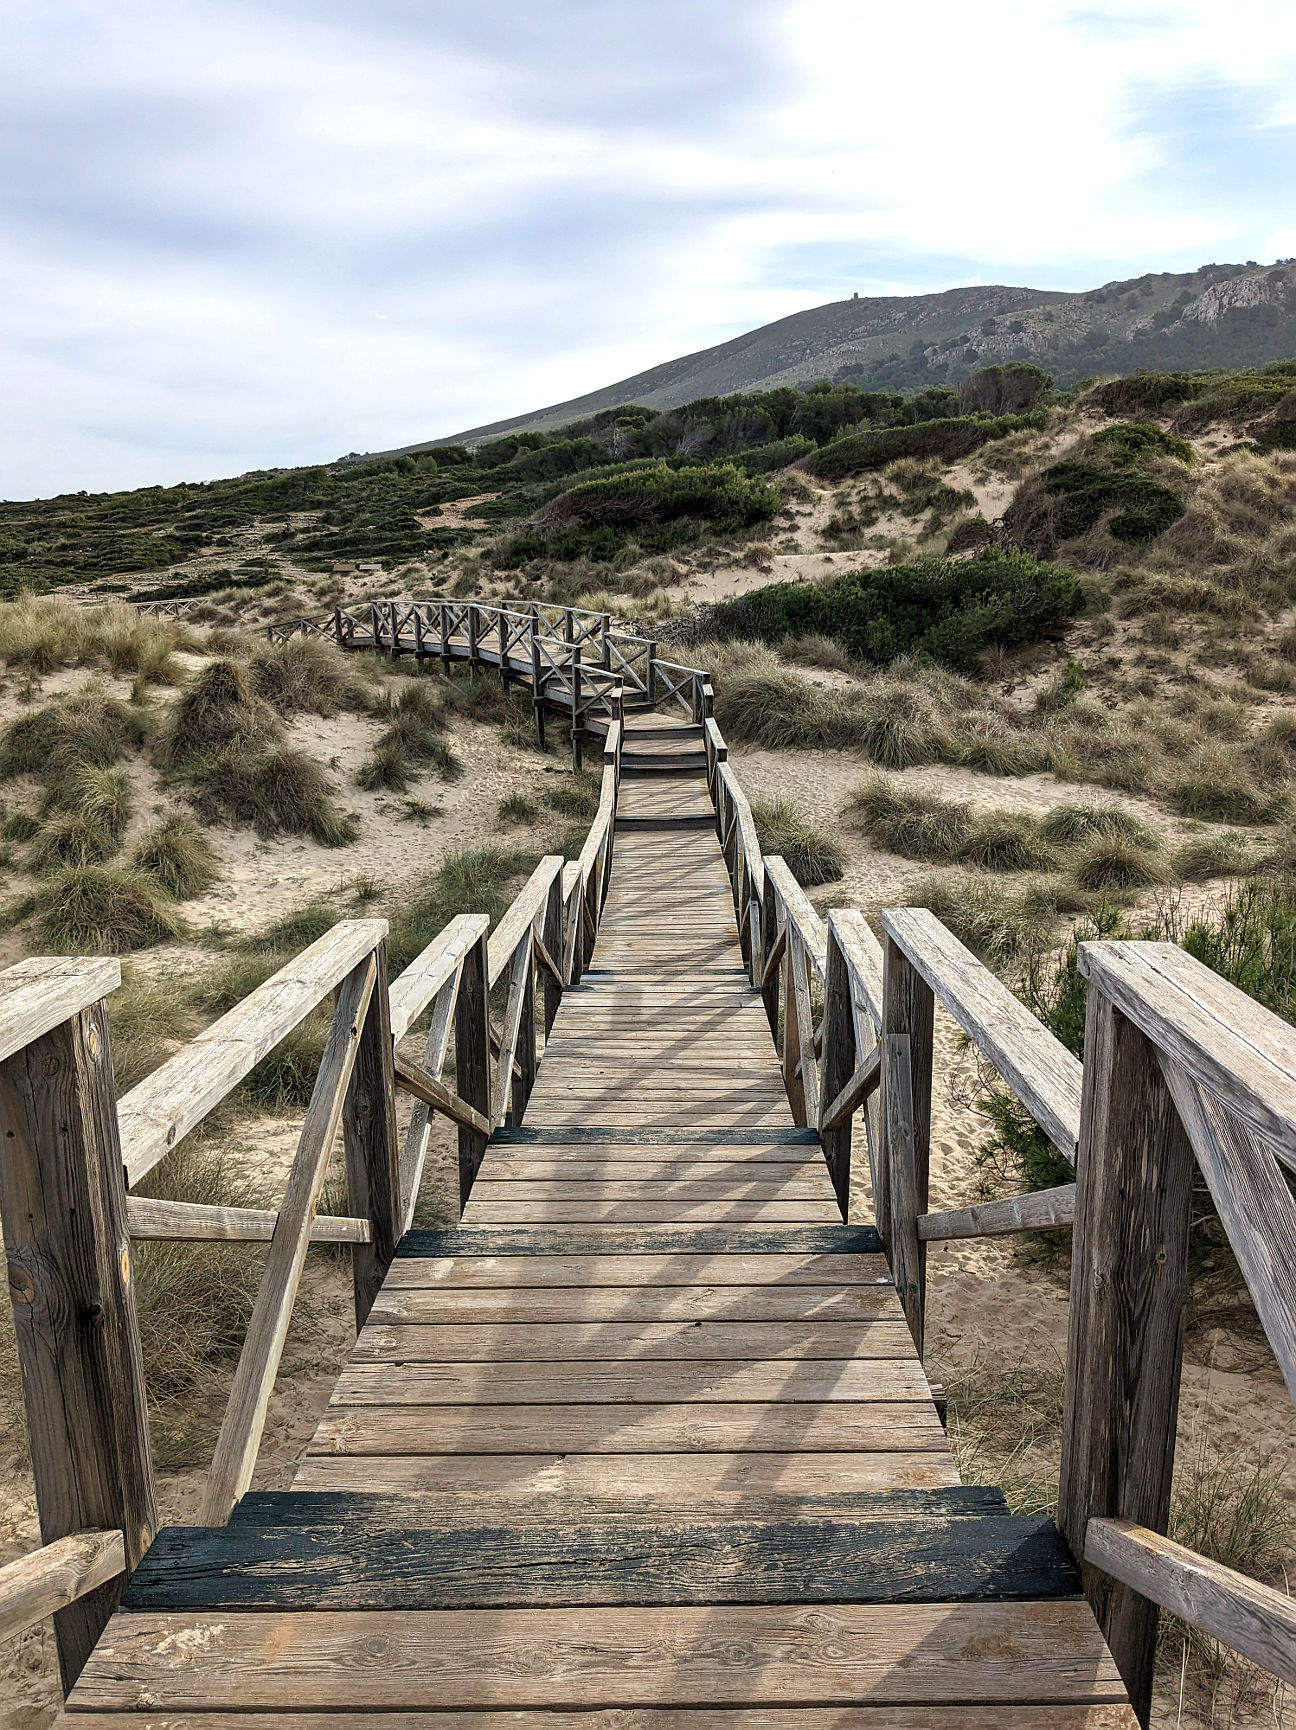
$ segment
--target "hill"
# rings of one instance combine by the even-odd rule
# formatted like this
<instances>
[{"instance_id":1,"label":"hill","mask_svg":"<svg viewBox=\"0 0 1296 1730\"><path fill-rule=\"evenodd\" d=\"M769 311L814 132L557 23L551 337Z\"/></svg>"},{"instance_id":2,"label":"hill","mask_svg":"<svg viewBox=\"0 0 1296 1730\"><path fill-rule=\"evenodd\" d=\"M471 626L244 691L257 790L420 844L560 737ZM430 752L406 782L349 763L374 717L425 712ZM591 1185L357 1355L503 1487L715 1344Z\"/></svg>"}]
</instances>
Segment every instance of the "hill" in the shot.
<instances>
[{"instance_id":1,"label":"hill","mask_svg":"<svg viewBox=\"0 0 1296 1730\"><path fill-rule=\"evenodd\" d=\"M403 449L411 452L450 442L475 442L516 430L546 431L628 402L666 410L696 399L821 380L853 381L862 388L909 391L957 382L979 368L1014 360L1038 364L1063 387L1085 378L1153 371L1258 365L1296 353L1296 259L1272 264L1208 264L1193 272L1149 274L1077 294L1002 285L972 286L929 295L852 298L791 315L720 345L659 365L576 399Z\"/></svg>"}]
</instances>

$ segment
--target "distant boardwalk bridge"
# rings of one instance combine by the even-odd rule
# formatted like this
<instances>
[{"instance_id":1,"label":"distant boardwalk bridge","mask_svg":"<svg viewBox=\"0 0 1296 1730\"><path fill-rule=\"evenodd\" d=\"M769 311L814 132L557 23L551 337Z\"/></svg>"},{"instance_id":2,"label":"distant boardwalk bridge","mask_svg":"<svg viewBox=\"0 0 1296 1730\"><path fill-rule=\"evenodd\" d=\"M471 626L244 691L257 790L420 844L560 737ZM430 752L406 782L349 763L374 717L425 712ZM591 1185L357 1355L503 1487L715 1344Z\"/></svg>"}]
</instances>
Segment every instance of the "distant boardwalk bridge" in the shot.
<instances>
[{"instance_id":1,"label":"distant boardwalk bridge","mask_svg":"<svg viewBox=\"0 0 1296 1730\"><path fill-rule=\"evenodd\" d=\"M780 858L765 858L711 709L710 680L610 631L601 616L439 601L340 615L328 627L344 644L496 667L603 752L601 805L578 859L546 858L492 932L484 915L461 913L399 977L388 980L384 920L343 921L115 1104L105 1000L120 978L115 960L28 960L0 975L0 1195L44 1548L0 1571L0 1632L54 1613L67 1699L63 1722L80 1730L462 1730L1083 1730L1146 1722L1159 1606L1296 1681L1296 1620L1288 1598L1167 1540L1192 1178L1203 1172L1289 1386L1296 1385L1296 1212L1284 1171L1296 1166L1296 1034L1173 945L1100 941L1082 948L1089 989L1085 1068L927 911L886 911L881 943L856 911L815 912ZM961 1484L922 1363L928 1242L1061 1226L1074 1233L1060 1522L1012 1515L998 1488ZM129 1243L149 1239L267 1241L265 1271L195 1526L158 1530ZM333 1025L279 1208L266 1212L143 1198L135 1187L295 1025L331 994ZM1074 1184L938 1214L927 1207L935 1003L939 1000L1077 1172ZM309 1244L350 1245L359 1335L290 1490L251 1489L265 1418ZM434 1112L457 1126L462 1221L453 1230L412 1228ZM317 1213L327 1162L340 1138L350 1200L345 1218ZM866 1155L875 1219L850 1216L854 1152ZM415 1102L399 1134L397 1093Z\"/></svg>"}]
</instances>

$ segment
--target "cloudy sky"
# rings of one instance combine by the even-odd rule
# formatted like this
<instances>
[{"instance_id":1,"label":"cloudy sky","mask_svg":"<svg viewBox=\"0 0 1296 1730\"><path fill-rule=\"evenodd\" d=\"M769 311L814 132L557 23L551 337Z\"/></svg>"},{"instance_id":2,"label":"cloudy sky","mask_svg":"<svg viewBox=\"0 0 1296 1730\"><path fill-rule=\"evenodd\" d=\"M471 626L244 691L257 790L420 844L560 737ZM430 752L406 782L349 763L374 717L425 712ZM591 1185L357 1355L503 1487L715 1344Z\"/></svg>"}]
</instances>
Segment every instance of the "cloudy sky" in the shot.
<instances>
[{"instance_id":1,"label":"cloudy sky","mask_svg":"<svg viewBox=\"0 0 1296 1730\"><path fill-rule=\"evenodd\" d=\"M412 442L560 400L796 310L850 294L922 292L982 280L1076 289L1148 270L1296 255L1296 7L1288 0L1070 4L1034 0L351 0L5 0L0 10L0 497L206 478Z\"/></svg>"}]
</instances>

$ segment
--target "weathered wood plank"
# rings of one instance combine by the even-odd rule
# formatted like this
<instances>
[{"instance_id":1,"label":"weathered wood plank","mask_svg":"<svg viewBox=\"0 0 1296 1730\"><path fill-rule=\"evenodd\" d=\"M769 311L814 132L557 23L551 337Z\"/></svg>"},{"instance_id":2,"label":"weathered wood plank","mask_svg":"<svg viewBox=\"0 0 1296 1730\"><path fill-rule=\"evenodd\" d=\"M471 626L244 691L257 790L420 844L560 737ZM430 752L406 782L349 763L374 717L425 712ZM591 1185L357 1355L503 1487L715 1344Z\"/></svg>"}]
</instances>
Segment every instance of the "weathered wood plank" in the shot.
<instances>
[{"instance_id":1,"label":"weathered wood plank","mask_svg":"<svg viewBox=\"0 0 1296 1730\"><path fill-rule=\"evenodd\" d=\"M1018 999L927 909L884 910L882 925L943 1006L993 1064L1006 1083L1065 1157L1074 1164L1080 1129L1081 1064Z\"/></svg>"},{"instance_id":2,"label":"weathered wood plank","mask_svg":"<svg viewBox=\"0 0 1296 1730\"><path fill-rule=\"evenodd\" d=\"M676 1225L695 1221L701 1223L727 1222L733 1225L779 1225L830 1224L841 1216L832 1200L734 1200L718 1201L680 1198L667 1202L596 1199L587 1201L554 1199L513 1202L502 1199L473 1197L464 1213L467 1226L545 1224L595 1227L606 1224Z\"/></svg>"},{"instance_id":3,"label":"weathered wood plank","mask_svg":"<svg viewBox=\"0 0 1296 1730\"><path fill-rule=\"evenodd\" d=\"M699 1701L741 1707L762 1701L804 1705L959 1700L973 1702L1120 1701L1121 1683L1082 1603L1045 1605L865 1606L517 1610L504 1619L490 1611L265 1613L203 1618L200 1613L120 1613L86 1670L70 1704L77 1709L135 1708L144 1689L161 1712L211 1707L266 1711L287 1703L300 1709L461 1708L686 1705Z\"/></svg>"},{"instance_id":4,"label":"weathered wood plank","mask_svg":"<svg viewBox=\"0 0 1296 1730\"><path fill-rule=\"evenodd\" d=\"M118 1102L117 1112L128 1187L134 1185L346 977L387 935L386 919L342 921L189 1043Z\"/></svg>"},{"instance_id":5,"label":"weathered wood plank","mask_svg":"<svg viewBox=\"0 0 1296 1730\"><path fill-rule=\"evenodd\" d=\"M715 1278L731 1256L787 1256L880 1255L882 1243L874 1226L804 1226L762 1230L753 1226L724 1229L698 1225L661 1228L648 1242L639 1231L608 1225L595 1238L556 1227L530 1229L504 1226L486 1226L409 1232L399 1247L397 1259L452 1255L541 1256L624 1256L626 1282L635 1282L634 1260L641 1255L714 1256ZM843 1269L839 1277L846 1278L851 1270Z\"/></svg>"},{"instance_id":6,"label":"weathered wood plank","mask_svg":"<svg viewBox=\"0 0 1296 1730\"><path fill-rule=\"evenodd\" d=\"M754 1252L721 1249L718 1254L671 1250L659 1254L641 1245L637 1254L598 1253L605 1240L594 1246L586 1233L574 1248L569 1241L564 1250L543 1247L533 1255L520 1246L480 1254L464 1248L452 1254L397 1254L384 1285L384 1293L422 1288L478 1290L493 1288L511 1290L567 1287L688 1291L702 1287L730 1288L800 1286L849 1290L891 1286L890 1274L875 1233L870 1233L871 1251L849 1254L779 1253L777 1247Z\"/></svg>"},{"instance_id":7,"label":"weathered wood plank","mask_svg":"<svg viewBox=\"0 0 1296 1730\"><path fill-rule=\"evenodd\" d=\"M1136 1730L1136 1721L1127 1705L1040 1705L970 1708L964 1705L878 1706L831 1707L827 1718L823 1708L744 1706L742 1730ZM373 1730L734 1730L732 1710L672 1707L659 1710L651 1708L561 1711L445 1712L378 1711L367 1714ZM118 1713L77 1712L75 1730L356 1730L353 1713L275 1711L271 1714L168 1711L164 1720L148 1708Z\"/></svg>"},{"instance_id":8,"label":"weathered wood plank","mask_svg":"<svg viewBox=\"0 0 1296 1730\"><path fill-rule=\"evenodd\" d=\"M310 1229L324 1181L328 1157L341 1122L346 1094L378 974L376 954L370 951L340 986L332 1025L283 1196L278 1219L232 1385L199 1511L202 1524L222 1524L231 1507L249 1485L306 1255Z\"/></svg>"},{"instance_id":9,"label":"weathered wood plank","mask_svg":"<svg viewBox=\"0 0 1296 1730\"><path fill-rule=\"evenodd\" d=\"M393 1032L389 1011L386 941L373 950L374 981L344 1095L342 1125L348 1204L353 1213L369 1222L370 1232L356 1243L351 1257L356 1325L363 1326L404 1228L397 1132L393 1056ZM310 1242L314 1220L306 1231Z\"/></svg>"},{"instance_id":10,"label":"weathered wood plank","mask_svg":"<svg viewBox=\"0 0 1296 1730\"><path fill-rule=\"evenodd\" d=\"M932 1403L916 1401L808 1406L786 1403L735 1403L611 1406L472 1406L330 1408L321 1420L307 1452L323 1456L479 1454L599 1455L712 1453L817 1454L949 1452ZM826 1477L817 1484L821 1492L833 1487Z\"/></svg>"},{"instance_id":11,"label":"weathered wood plank","mask_svg":"<svg viewBox=\"0 0 1296 1730\"><path fill-rule=\"evenodd\" d=\"M492 1131L492 1120L412 1060L397 1051L394 1055L394 1079L396 1084L422 1102L440 1111L458 1125L486 1138Z\"/></svg>"},{"instance_id":12,"label":"weathered wood plank","mask_svg":"<svg viewBox=\"0 0 1296 1730\"><path fill-rule=\"evenodd\" d=\"M895 941L888 937L884 950L883 1064L883 1155L877 1164L882 1193L874 1197L879 1219L885 1221L886 1243L899 1295L909 1321L918 1355L923 1353L925 1325L926 1252L917 1232L917 1218L928 1209L933 1041L933 993Z\"/></svg>"},{"instance_id":13,"label":"weathered wood plank","mask_svg":"<svg viewBox=\"0 0 1296 1730\"><path fill-rule=\"evenodd\" d=\"M24 959L0 972L0 1063L120 987L120 962L113 958L39 957Z\"/></svg>"},{"instance_id":14,"label":"weathered wood plank","mask_svg":"<svg viewBox=\"0 0 1296 1730\"><path fill-rule=\"evenodd\" d=\"M624 1323L706 1319L754 1322L866 1319L900 1321L903 1317L893 1290L887 1284L828 1289L811 1285L730 1287L701 1284L695 1287L565 1287L468 1289L450 1288L384 1289L370 1314L371 1323L498 1322L555 1323L559 1322Z\"/></svg>"},{"instance_id":15,"label":"weathered wood plank","mask_svg":"<svg viewBox=\"0 0 1296 1730\"><path fill-rule=\"evenodd\" d=\"M85 1531L67 1535L0 1568L0 1641L8 1641L43 1619L61 1611L123 1573L127 1565L121 1531Z\"/></svg>"},{"instance_id":16,"label":"weathered wood plank","mask_svg":"<svg viewBox=\"0 0 1296 1730\"><path fill-rule=\"evenodd\" d=\"M917 1223L919 1239L924 1242L971 1237L1000 1235L1069 1226L1075 1217L1076 1186L1072 1184L942 1212L919 1215Z\"/></svg>"},{"instance_id":17,"label":"weathered wood plank","mask_svg":"<svg viewBox=\"0 0 1296 1730\"><path fill-rule=\"evenodd\" d=\"M486 914L463 914L455 917L390 985L389 995L393 1038L399 1040L404 1037L427 1005L458 972L465 954L489 929L489 920Z\"/></svg>"},{"instance_id":18,"label":"weathered wood plank","mask_svg":"<svg viewBox=\"0 0 1296 1730\"><path fill-rule=\"evenodd\" d=\"M403 1365L556 1361L726 1361L735 1359L860 1360L908 1359L913 1351L903 1320L826 1321L817 1317L807 1321L776 1320L756 1322L700 1318L673 1322L525 1323L370 1323L360 1331L351 1363L397 1362Z\"/></svg>"},{"instance_id":19,"label":"weathered wood plank","mask_svg":"<svg viewBox=\"0 0 1296 1730\"><path fill-rule=\"evenodd\" d=\"M543 858L490 936L488 948L488 984L493 987L513 960L515 951L528 929L543 917L552 884L561 877L564 862L561 856L552 855Z\"/></svg>"},{"instance_id":20,"label":"weathered wood plank","mask_svg":"<svg viewBox=\"0 0 1296 1730\"><path fill-rule=\"evenodd\" d=\"M278 1219L278 1211L179 1202L130 1195L126 1199L126 1221L131 1238L141 1240L270 1242ZM371 1221L357 1217L317 1215L311 1224L309 1242L361 1244L370 1241Z\"/></svg>"},{"instance_id":21,"label":"weathered wood plank","mask_svg":"<svg viewBox=\"0 0 1296 1730\"><path fill-rule=\"evenodd\" d=\"M1094 1518L1087 1529L1084 1561L1118 1580L1145 1599L1167 1610L1286 1682L1296 1683L1296 1605L1289 1596L1127 1520Z\"/></svg>"}]
</instances>

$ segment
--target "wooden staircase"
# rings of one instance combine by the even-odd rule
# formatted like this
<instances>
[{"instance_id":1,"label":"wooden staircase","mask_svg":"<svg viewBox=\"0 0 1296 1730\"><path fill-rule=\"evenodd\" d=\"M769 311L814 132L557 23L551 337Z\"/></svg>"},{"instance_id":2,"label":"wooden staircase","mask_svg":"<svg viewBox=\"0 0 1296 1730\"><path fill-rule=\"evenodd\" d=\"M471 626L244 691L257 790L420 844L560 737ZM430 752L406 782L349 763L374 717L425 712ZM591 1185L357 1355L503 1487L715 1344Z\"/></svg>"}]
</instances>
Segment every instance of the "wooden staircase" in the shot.
<instances>
[{"instance_id":1,"label":"wooden staircase","mask_svg":"<svg viewBox=\"0 0 1296 1730\"><path fill-rule=\"evenodd\" d=\"M562 996L522 1123L493 1134L458 1230L406 1233L290 1491L244 1494L227 1526L160 1532L68 1699L64 1722L81 1730L334 1730L362 1723L397 1730L956 1730L1129 1730L1136 1720L1053 1522L1012 1516L997 1488L961 1484L875 1229L842 1220L815 1128L794 1121L760 992L749 983L705 777L700 727L627 717L611 876L591 968Z\"/></svg>"}]
</instances>

